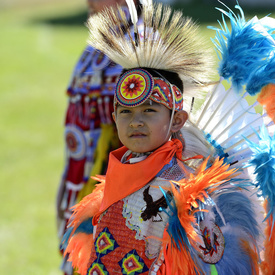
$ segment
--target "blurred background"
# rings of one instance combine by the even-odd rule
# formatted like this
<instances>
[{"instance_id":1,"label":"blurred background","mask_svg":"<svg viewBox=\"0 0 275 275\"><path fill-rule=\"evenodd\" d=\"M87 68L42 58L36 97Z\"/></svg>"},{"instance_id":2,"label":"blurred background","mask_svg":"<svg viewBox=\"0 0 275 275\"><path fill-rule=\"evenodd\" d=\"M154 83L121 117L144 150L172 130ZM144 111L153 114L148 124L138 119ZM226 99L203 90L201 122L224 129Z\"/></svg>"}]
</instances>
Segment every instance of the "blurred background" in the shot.
<instances>
[{"instance_id":1,"label":"blurred background","mask_svg":"<svg viewBox=\"0 0 275 275\"><path fill-rule=\"evenodd\" d=\"M86 44L87 30L84 24L87 17L86 0L1 0L0 5L0 186L0 264L1 274L52 274L61 274L59 267L61 258L59 254L57 232L55 218L55 198L64 163L63 122L67 99L65 93L74 66ZM205 28L209 25L216 25L221 14L214 7L223 7L217 0L163 0L163 2L172 4L177 8L183 9L185 14L191 16L202 25L203 34L211 44L210 38L215 36L214 32ZM274 17L275 11L275 0L239 0L249 20L255 13L260 17L270 14ZM228 6L234 7L235 1L224 1Z\"/></svg>"}]
</instances>

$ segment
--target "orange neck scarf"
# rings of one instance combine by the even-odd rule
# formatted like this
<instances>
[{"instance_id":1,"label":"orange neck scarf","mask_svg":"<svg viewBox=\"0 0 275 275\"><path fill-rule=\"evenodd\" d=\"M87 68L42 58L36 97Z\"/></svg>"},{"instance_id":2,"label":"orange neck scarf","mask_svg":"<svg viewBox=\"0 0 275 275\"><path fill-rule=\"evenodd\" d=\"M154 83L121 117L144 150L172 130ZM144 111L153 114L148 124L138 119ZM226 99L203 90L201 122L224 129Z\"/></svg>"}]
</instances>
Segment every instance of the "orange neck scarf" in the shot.
<instances>
[{"instance_id":1,"label":"orange neck scarf","mask_svg":"<svg viewBox=\"0 0 275 275\"><path fill-rule=\"evenodd\" d=\"M124 164L120 162L122 157L128 149L124 146L110 153L109 158L109 162L107 171L103 198L99 212L94 216L93 225L97 224L98 218L106 209L116 202L135 192L144 186L152 180L163 167L164 165L168 164L175 155L181 160L183 147L181 142L177 139L170 140L151 154L144 160L140 162L132 164Z\"/></svg>"}]
</instances>

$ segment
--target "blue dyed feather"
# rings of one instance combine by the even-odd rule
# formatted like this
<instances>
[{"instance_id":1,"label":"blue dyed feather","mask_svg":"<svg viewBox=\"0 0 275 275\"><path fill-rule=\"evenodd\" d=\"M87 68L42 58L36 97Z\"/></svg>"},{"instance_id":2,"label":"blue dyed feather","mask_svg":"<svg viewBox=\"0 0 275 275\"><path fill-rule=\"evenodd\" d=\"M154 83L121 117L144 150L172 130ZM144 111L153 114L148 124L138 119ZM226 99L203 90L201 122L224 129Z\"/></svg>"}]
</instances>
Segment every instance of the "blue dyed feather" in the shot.
<instances>
[{"instance_id":1,"label":"blue dyed feather","mask_svg":"<svg viewBox=\"0 0 275 275\"><path fill-rule=\"evenodd\" d=\"M255 218L255 213L251 201L245 195L238 191L229 191L219 195L215 201L219 210L220 210L226 223L231 225L229 226L234 227L241 229L245 232L252 236L255 241L259 237L259 231L258 224ZM215 210L216 219L215 221L220 228L224 225L222 219Z\"/></svg>"},{"instance_id":2,"label":"blue dyed feather","mask_svg":"<svg viewBox=\"0 0 275 275\"><path fill-rule=\"evenodd\" d=\"M273 47L273 44L267 36L255 29L256 26L260 24L258 20L253 19L248 22L245 21L244 13L239 5L234 6L240 11L240 15L235 15L231 10L227 12L221 9L217 9L222 12L223 25L219 21L220 28L208 27L216 31L216 36L212 40L217 49L220 54L219 57L220 61L219 68L219 74L227 80L231 79L233 85L237 91L242 91L242 86L246 84L249 78L251 72L262 66L265 61L265 59L270 53ZM225 21L224 16L228 17L230 19L231 27L231 32ZM273 29L266 27L266 32L272 35Z\"/></svg>"},{"instance_id":3,"label":"blue dyed feather","mask_svg":"<svg viewBox=\"0 0 275 275\"><path fill-rule=\"evenodd\" d=\"M228 224L232 230L228 230L223 233L225 241L225 248L223 256L220 261L215 265L219 275L236 274L249 275L254 274L251 269L251 260L249 255L248 255L242 250L241 239L247 237L247 241L257 240L259 236L259 230L252 204L248 197L238 191L231 192L226 192L218 196L215 201L228 227ZM214 211L216 217L215 222L221 229L223 231L224 225L222 220L217 211ZM247 234L241 234L245 232Z\"/></svg>"},{"instance_id":4,"label":"blue dyed feather","mask_svg":"<svg viewBox=\"0 0 275 275\"><path fill-rule=\"evenodd\" d=\"M228 232L223 234L225 242L226 247L224 251L223 257L221 259L215 266L219 275L238 274L245 275L249 275L254 274L251 269L251 264L250 257L239 247L241 246L239 238L240 237L235 234L233 234Z\"/></svg>"},{"instance_id":5,"label":"blue dyed feather","mask_svg":"<svg viewBox=\"0 0 275 275\"><path fill-rule=\"evenodd\" d=\"M163 194L165 198L170 211L173 213L171 215L169 212L162 208L160 208L160 211L162 211L166 213L169 217L168 225L166 229L171 239L171 240L173 247L178 249L179 251L183 248L190 252L190 254L195 263L198 265L200 270L202 270L203 274L209 273L209 266L200 260L199 259L197 251L192 247L187 236L186 232L182 226L178 217L178 213L176 203L173 197L167 193L160 187L159 187Z\"/></svg>"},{"instance_id":6,"label":"blue dyed feather","mask_svg":"<svg viewBox=\"0 0 275 275\"><path fill-rule=\"evenodd\" d=\"M68 245L69 240L72 232L73 231L73 227L69 228L68 228L63 236L62 240L61 241L60 246L61 250L64 250L65 251Z\"/></svg>"},{"instance_id":7,"label":"blue dyed feather","mask_svg":"<svg viewBox=\"0 0 275 275\"><path fill-rule=\"evenodd\" d=\"M253 152L252 157L248 164L255 167L254 174L256 174L256 180L255 185L259 191L259 195L268 201L268 206L269 208L265 220L272 214L274 219L275 215L275 134L272 138L269 134L265 126L262 126L261 129L260 134L258 134L259 142L255 143L247 139L248 144ZM274 224L274 220L272 222L272 229Z\"/></svg>"},{"instance_id":8,"label":"blue dyed feather","mask_svg":"<svg viewBox=\"0 0 275 275\"><path fill-rule=\"evenodd\" d=\"M74 235L78 233L94 234L93 233L93 231L92 218L89 218L81 223L77 228L74 233ZM68 227L61 241L61 249L63 249L65 250L68 245L68 242L74 229L74 227Z\"/></svg>"},{"instance_id":9,"label":"blue dyed feather","mask_svg":"<svg viewBox=\"0 0 275 275\"><path fill-rule=\"evenodd\" d=\"M169 217L169 221L168 225L167 230L168 233L171 238L172 243L174 247L177 247L177 249L181 250L181 246L190 251L191 250L191 246L186 233L184 229L181 225L180 221L178 217L178 213L176 205L176 203L173 197L168 195L161 187L159 187L161 190L166 200L168 206L172 213L172 214L168 213L165 209L161 209L161 211L165 212Z\"/></svg>"},{"instance_id":10,"label":"blue dyed feather","mask_svg":"<svg viewBox=\"0 0 275 275\"><path fill-rule=\"evenodd\" d=\"M260 92L263 87L271 83L275 84L275 56L272 56L272 58L266 60L266 64L261 67L257 70L254 71L251 75L248 81L246 88L247 92L251 95L255 95Z\"/></svg>"}]
</instances>

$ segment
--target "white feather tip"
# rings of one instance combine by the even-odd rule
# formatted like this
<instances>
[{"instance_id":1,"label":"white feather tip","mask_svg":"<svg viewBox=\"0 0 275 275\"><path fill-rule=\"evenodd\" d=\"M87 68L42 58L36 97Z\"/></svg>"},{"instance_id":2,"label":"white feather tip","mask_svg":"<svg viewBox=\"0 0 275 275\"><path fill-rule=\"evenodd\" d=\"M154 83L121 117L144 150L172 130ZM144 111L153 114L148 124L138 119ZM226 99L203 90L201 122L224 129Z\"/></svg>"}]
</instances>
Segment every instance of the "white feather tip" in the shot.
<instances>
[{"instance_id":1,"label":"white feather tip","mask_svg":"<svg viewBox=\"0 0 275 275\"><path fill-rule=\"evenodd\" d=\"M128 6L131 18L131 20L134 26L136 26L138 19L138 17L135 2L134 4L134 0L126 0L126 2Z\"/></svg>"}]
</instances>

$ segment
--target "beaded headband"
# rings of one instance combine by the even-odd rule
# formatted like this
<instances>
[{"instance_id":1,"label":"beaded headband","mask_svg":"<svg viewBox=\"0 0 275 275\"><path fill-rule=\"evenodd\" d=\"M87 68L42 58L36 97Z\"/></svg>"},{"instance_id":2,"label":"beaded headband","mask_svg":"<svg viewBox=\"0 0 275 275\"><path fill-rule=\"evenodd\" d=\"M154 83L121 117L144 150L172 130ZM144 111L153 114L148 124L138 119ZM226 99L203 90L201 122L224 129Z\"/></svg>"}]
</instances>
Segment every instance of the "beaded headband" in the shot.
<instances>
[{"instance_id":1,"label":"beaded headband","mask_svg":"<svg viewBox=\"0 0 275 275\"><path fill-rule=\"evenodd\" d=\"M170 83L166 80L162 78L154 77L147 71L143 69L131 69L123 74L120 78L115 89L114 106L115 110L118 104L125 107L134 107L143 104L148 98L167 107L168 109L173 110L173 104L175 111L179 111L183 109L183 97L181 91L174 85Z\"/></svg>"}]
</instances>

